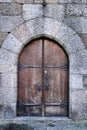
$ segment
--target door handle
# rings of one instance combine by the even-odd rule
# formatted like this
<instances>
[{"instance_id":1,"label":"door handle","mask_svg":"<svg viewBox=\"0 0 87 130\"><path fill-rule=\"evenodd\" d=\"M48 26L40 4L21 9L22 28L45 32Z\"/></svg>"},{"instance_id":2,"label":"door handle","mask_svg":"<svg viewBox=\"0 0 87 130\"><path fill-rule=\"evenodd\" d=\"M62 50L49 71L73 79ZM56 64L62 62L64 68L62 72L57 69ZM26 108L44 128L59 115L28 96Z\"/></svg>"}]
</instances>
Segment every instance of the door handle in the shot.
<instances>
[{"instance_id":1,"label":"door handle","mask_svg":"<svg viewBox=\"0 0 87 130\"><path fill-rule=\"evenodd\" d=\"M49 77L47 73L47 71L43 72L45 73L45 89L48 90L49 88Z\"/></svg>"},{"instance_id":2,"label":"door handle","mask_svg":"<svg viewBox=\"0 0 87 130\"><path fill-rule=\"evenodd\" d=\"M43 90L42 89L42 85L39 83L40 84L36 84L36 89L39 91Z\"/></svg>"}]
</instances>

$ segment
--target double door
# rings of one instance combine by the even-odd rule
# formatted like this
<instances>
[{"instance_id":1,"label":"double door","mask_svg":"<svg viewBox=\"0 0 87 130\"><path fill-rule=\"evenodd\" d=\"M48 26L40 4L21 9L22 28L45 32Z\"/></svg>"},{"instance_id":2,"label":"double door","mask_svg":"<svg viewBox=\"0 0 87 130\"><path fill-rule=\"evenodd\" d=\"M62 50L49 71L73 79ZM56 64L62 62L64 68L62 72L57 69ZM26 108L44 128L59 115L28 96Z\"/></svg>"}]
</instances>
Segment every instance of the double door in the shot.
<instances>
[{"instance_id":1,"label":"double door","mask_svg":"<svg viewBox=\"0 0 87 130\"><path fill-rule=\"evenodd\" d=\"M38 39L40 40L32 41L31 43L24 47L19 57L18 70L18 95L17 112L18 116L68 116L68 102L69 98L68 93L68 59L66 54L63 49L54 42L50 41L46 39Z\"/></svg>"}]
</instances>

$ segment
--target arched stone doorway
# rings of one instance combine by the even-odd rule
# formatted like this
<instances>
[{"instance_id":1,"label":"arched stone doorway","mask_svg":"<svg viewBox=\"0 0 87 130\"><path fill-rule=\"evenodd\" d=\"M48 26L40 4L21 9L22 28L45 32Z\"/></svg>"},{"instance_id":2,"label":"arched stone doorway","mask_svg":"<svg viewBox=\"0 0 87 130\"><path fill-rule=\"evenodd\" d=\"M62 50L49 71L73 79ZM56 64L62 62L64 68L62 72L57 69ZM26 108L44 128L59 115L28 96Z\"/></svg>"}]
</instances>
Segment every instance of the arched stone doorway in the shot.
<instances>
[{"instance_id":1,"label":"arched stone doorway","mask_svg":"<svg viewBox=\"0 0 87 130\"><path fill-rule=\"evenodd\" d=\"M69 64L68 57L65 51L55 42L49 40L45 38L42 38L38 39L29 43L29 44L24 47L19 57L19 63L18 61L19 66L18 77L18 95L17 114L19 116L58 116L68 116L69 110L69 91L68 84Z\"/></svg>"},{"instance_id":2,"label":"arched stone doorway","mask_svg":"<svg viewBox=\"0 0 87 130\"><path fill-rule=\"evenodd\" d=\"M63 23L62 24L59 20L51 19L53 18L40 17L42 18L37 18L26 21L13 30L7 37L4 42L1 48L0 55L0 70L2 82L1 83L1 91L0 91L3 98L1 98L1 99L3 103L2 105L4 109L2 109L2 113L4 113L4 118L8 118L8 117L12 118L17 116L16 110L17 100L17 84L18 64L18 58L20 53L24 46L32 40L39 37L44 36L53 39L63 47L66 51L68 55L69 59L69 117L73 119L85 119L84 114L87 108L82 106L87 106L86 103L87 95L87 91L83 86L83 80L85 76L86 74L87 76L87 51L85 47L84 48L84 44L81 39L70 27ZM6 111L8 107L8 105L10 109L9 110L10 116L7 116L8 112Z\"/></svg>"}]
</instances>

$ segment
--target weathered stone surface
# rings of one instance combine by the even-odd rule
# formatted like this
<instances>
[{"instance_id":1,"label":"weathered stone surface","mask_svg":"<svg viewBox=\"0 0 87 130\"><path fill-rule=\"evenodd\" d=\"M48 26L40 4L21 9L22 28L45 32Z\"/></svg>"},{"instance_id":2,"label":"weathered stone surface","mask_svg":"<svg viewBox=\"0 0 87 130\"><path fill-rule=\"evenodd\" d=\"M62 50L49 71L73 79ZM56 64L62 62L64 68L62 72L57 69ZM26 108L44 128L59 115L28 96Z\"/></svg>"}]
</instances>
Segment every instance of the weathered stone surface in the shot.
<instances>
[{"instance_id":1,"label":"weathered stone surface","mask_svg":"<svg viewBox=\"0 0 87 130\"><path fill-rule=\"evenodd\" d=\"M82 3L87 3L87 0L82 0Z\"/></svg>"},{"instance_id":2,"label":"weathered stone surface","mask_svg":"<svg viewBox=\"0 0 87 130\"><path fill-rule=\"evenodd\" d=\"M77 130L87 130L87 123L85 122L79 121L81 122L74 122L76 121L69 122L65 122L67 121L63 122L62 118L60 122L55 122L57 123L53 122L49 123L47 122L43 123L45 122L42 123L36 122L35 121L31 122L31 124L30 124L29 124L25 122L26 123L20 123L22 122L18 123L20 122L15 123L11 121L13 120L10 120L10 123L8 119L7 121L9 122L7 124L2 124L4 123L0 124L0 126L1 130L74 130L72 129ZM31 126L31 125L32 124L35 126Z\"/></svg>"},{"instance_id":3,"label":"weathered stone surface","mask_svg":"<svg viewBox=\"0 0 87 130\"><path fill-rule=\"evenodd\" d=\"M0 106L0 119L4 118L3 117L3 108L4 107Z\"/></svg>"},{"instance_id":4,"label":"weathered stone surface","mask_svg":"<svg viewBox=\"0 0 87 130\"><path fill-rule=\"evenodd\" d=\"M67 4L66 11L66 15L69 16L87 16L87 5L82 4L84 5L80 4Z\"/></svg>"},{"instance_id":5,"label":"weathered stone surface","mask_svg":"<svg viewBox=\"0 0 87 130\"><path fill-rule=\"evenodd\" d=\"M68 54L70 54L77 51L81 49L84 49L85 48L84 45L81 40L80 37L78 37L74 31L66 25L62 24L61 25L57 31L56 36L55 37L61 41L61 44L65 49Z\"/></svg>"},{"instance_id":6,"label":"weathered stone surface","mask_svg":"<svg viewBox=\"0 0 87 130\"><path fill-rule=\"evenodd\" d=\"M31 41L32 36L33 37L39 36L44 34L47 35L45 34L55 36L56 34L57 29L58 29L61 24L61 22L59 22L50 18L46 19L48 18L42 19L44 18L38 18L31 20L27 22L26 21L26 25L25 23L16 28L15 32L14 30L12 34L16 36L14 37L18 37L16 38L18 39L22 42L24 43L22 44L25 44L29 42L29 38Z\"/></svg>"},{"instance_id":7,"label":"weathered stone surface","mask_svg":"<svg viewBox=\"0 0 87 130\"><path fill-rule=\"evenodd\" d=\"M61 26L58 29L55 37L60 41L62 41L60 43L65 49L67 53L70 53L71 50L69 49L73 47L69 47L69 44L71 46L73 45L72 42L69 43L69 39L71 40L71 38L73 38L77 34L71 29L67 25L65 25L62 23ZM73 50L75 52L76 50ZM75 40L75 39L74 40ZM68 47L69 47L69 48ZM72 53L72 52L71 53Z\"/></svg>"},{"instance_id":8,"label":"weathered stone surface","mask_svg":"<svg viewBox=\"0 0 87 130\"><path fill-rule=\"evenodd\" d=\"M3 117L3 108L4 104L3 100L3 96L2 92L3 94L2 87L0 85L0 119L4 118Z\"/></svg>"},{"instance_id":9,"label":"weathered stone surface","mask_svg":"<svg viewBox=\"0 0 87 130\"><path fill-rule=\"evenodd\" d=\"M24 44L28 43L29 41L30 38L31 40L31 35L30 30L31 32L30 28L27 27L26 23L23 24L18 26L12 33L16 38Z\"/></svg>"},{"instance_id":10,"label":"weathered stone surface","mask_svg":"<svg viewBox=\"0 0 87 130\"><path fill-rule=\"evenodd\" d=\"M41 4L24 4L23 7L23 17L25 20L29 20L37 17L41 17L43 14L43 8Z\"/></svg>"},{"instance_id":11,"label":"weathered stone surface","mask_svg":"<svg viewBox=\"0 0 87 130\"><path fill-rule=\"evenodd\" d=\"M10 88L10 89L18 87L17 86L17 74L1 74L1 86L5 88Z\"/></svg>"},{"instance_id":12,"label":"weathered stone surface","mask_svg":"<svg viewBox=\"0 0 87 130\"><path fill-rule=\"evenodd\" d=\"M72 3L74 1L72 0L59 0L59 3Z\"/></svg>"},{"instance_id":13,"label":"weathered stone surface","mask_svg":"<svg viewBox=\"0 0 87 130\"><path fill-rule=\"evenodd\" d=\"M85 118L84 110L83 106L82 108L83 104L75 102L75 104L73 104L71 117L72 117L72 120L84 120ZM75 106L77 107L74 107Z\"/></svg>"},{"instance_id":14,"label":"weathered stone surface","mask_svg":"<svg viewBox=\"0 0 87 130\"><path fill-rule=\"evenodd\" d=\"M82 25L81 16L80 18L78 17L72 18L74 17L66 17L64 20L64 22L74 30L79 33L80 33L84 32L81 30L83 30Z\"/></svg>"},{"instance_id":15,"label":"weathered stone surface","mask_svg":"<svg viewBox=\"0 0 87 130\"><path fill-rule=\"evenodd\" d=\"M10 128L5 130L46 130L46 123L42 122L44 123L37 122L39 123L32 121L34 122L29 123L31 122L27 123L23 123L19 124L18 122L16 123L12 123L8 124L9 127L7 128Z\"/></svg>"},{"instance_id":16,"label":"weathered stone surface","mask_svg":"<svg viewBox=\"0 0 87 130\"><path fill-rule=\"evenodd\" d=\"M43 3L43 0L34 0L34 3Z\"/></svg>"},{"instance_id":17,"label":"weathered stone surface","mask_svg":"<svg viewBox=\"0 0 87 130\"><path fill-rule=\"evenodd\" d=\"M83 3L87 3L87 0L58 0L59 3L68 3L66 4L71 3L81 3L79 4Z\"/></svg>"},{"instance_id":18,"label":"weathered stone surface","mask_svg":"<svg viewBox=\"0 0 87 130\"><path fill-rule=\"evenodd\" d=\"M72 103L73 103L73 108L76 108L79 109L80 107L79 106L81 104L81 109L83 107L82 104L86 104L87 103L87 100L86 100L87 99L87 90L86 89L83 89L83 90L77 90L77 89L75 89L72 91ZM77 107L78 107L78 108Z\"/></svg>"},{"instance_id":19,"label":"weathered stone surface","mask_svg":"<svg viewBox=\"0 0 87 130\"><path fill-rule=\"evenodd\" d=\"M83 70L83 75L86 75L87 73L87 63L84 63L83 67L84 65ZM87 60L87 57L86 58ZM84 84L84 83L83 82L83 84Z\"/></svg>"},{"instance_id":20,"label":"weathered stone surface","mask_svg":"<svg viewBox=\"0 0 87 130\"><path fill-rule=\"evenodd\" d=\"M77 36L79 35L75 35L71 38L68 37L68 43L66 41L66 44L68 44L67 46L69 50L69 53L72 53L85 48L84 44L83 44L81 39L79 39L81 38ZM79 45L78 43L79 41Z\"/></svg>"},{"instance_id":21,"label":"weathered stone surface","mask_svg":"<svg viewBox=\"0 0 87 130\"><path fill-rule=\"evenodd\" d=\"M2 68L4 64L5 66L9 65L9 67L13 65L16 65L17 64L17 60L18 56L17 54L9 51L5 49L1 48L0 51L0 65L2 65Z\"/></svg>"},{"instance_id":22,"label":"weathered stone surface","mask_svg":"<svg viewBox=\"0 0 87 130\"><path fill-rule=\"evenodd\" d=\"M70 72L71 74L75 74L79 75L83 73L84 71L84 67L82 65L78 65L76 64L74 65L70 65ZM87 73L87 69L85 72ZM80 59L80 61L81 61L81 60Z\"/></svg>"},{"instance_id":23,"label":"weathered stone surface","mask_svg":"<svg viewBox=\"0 0 87 130\"><path fill-rule=\"evenodd\" d=\"M58 0L46 0L46 3L58 3Z\"/></svg>"},{"instance_id":24,"label":"weathered stone surface","mask_svg":"<svg viewBox=\"0 0 87 130\"><path fill-rule=\"evenodd\" d=\"M84 111L84 119L86 119L87 121L87 103L85 103L84 105L83 103Z\"/></svg>"},{"instance_id":25,"label":"weathered stone surface","mask_svg":"<svg viewBox=\"0 0 87 130\"><path fill-rule=\"evenodd\" d=\"M13 109L9 106L6 106L4 109L4 115L5 119L10 119L14 117L13 115L14 115Z\"/></svg>"},{"instance_id":26,"label":"weathered stone surface","mask_svg":"<svg viewBox=\"0 0 87 130\"><path fill-rule=\"evenodd\" d=\"M21 51L22 47L22 43L18 40L11 34L9 35L8 36L5 40L2 46L2 48L4 48L10 51L12 51L16 53L19 53Z\"/></svg>"},{"instance_id":27,"label":"weathered stone surface","mask_svg":"<svg viewBox=\"0 0 87 130\"><path fill-rule=\"evenodd\" d=\"M79 75L71 74L69 78L70 78L70 87L71 85L70 89L84 89L83 86L83 75Z\"/></svg>"},{"instance_id":28,"label":"weathered stone surface","mask_svg":"<svg viewBox=\"0 0 87 130\"><path fill-rule=\"evenodd\" d=\"M0 0L0 2L12 2L12 0Z\"/></svg>"},{"instance_id":29,"label":"weathered stone surface","mask_svg":"<svg viewBox=\"0 0 87 130\"><path fill-rule=\"evenodd\" d=\"M3 98L2 91L3 93L2 89L2 86L0 84L0 106L4 105L3 104L3 99L2 96Z\"/></svg>"},{"instance_id":30,"label":"weathered stone surface","mask_svg":"<svg viewBox=\"0 0 87 130\"><path fill-rule=\"evenodd\" d=\"M83 83L83 86L86 90L87 88L87 74L83 74L83 79L82 77L83 81L82 79Z\"/></svg>"},{"instance_id":31,"label":"weathered stone surface","mask_svg":"<svg viewBox=\"0 0 87 130\"><path fill-rule=\"evenodd\" d=\"M0 74L0 88L1 86L1 72Z\"/></svg>"},{"instance_id":32,"label":"weathered stone surface","mask_svg":"<svg viewBox=\"0 0 87 130\"><path fill-rule=\"evenodd\" d=\"M49 123L47 126L47 130L74 130L72 129L77 130L86 130L87 128L87 127L86 123L78 123L74 122L70 123L71 122L65 122L65 123L61 121L60 123Z\"/></svg>"},{"instance_id":33,"label":"weathered stone surface","mask_svg":"<svg viewBox=\"0 0 87 130\"><path fill-rule=\"evenodd\" d=\"M87 56L85 57L84 57L83 70L83 74L87 74Z\"/></svg>"},{"instance_id":34,"label":"weathered stone surface","mask_svg":"<svg viewBox=\"0 0 87 130\"><path fill-rule=\"evenodd\" d=\"M82 3L82 0L73 0L73 3Z\"/></svg>"},{"instance_id":35,"label":"weathered stone surface","mask_svg":"<svg viewBox=\"0 0 87 130\"><path fill-rule=\"evenodd\" d=\"M18 16L0 16L0 31L4 32L8 32L12 31L15 27L22 23L24 22L22 21L24 21L20 15Z\"/></svg>"},{"instance_id":36,"label":"weathered stone surface","mask_svg":"<svg viewBox=\"0 0 87 130\"><path fill-rule=\"evenodd\" d=\"M0 48L2 46L3 42L8 34L9 33L4 33L0 32Z\"/></svg>"},{"instance_id":37,"label":"weathered stone surface","mask_svg":"<svg viewBox=\"0 0 87 130\"><path fill-rule=\"evenodd\" d=\"M87 48L87 34L79 34L82 39L83 42L86 48Z\"/></svg>"},{"instance_id":38,"label":"weathered stone surface","mask_svg":"<svg viewBox=\"0 0 87 130\"><path fill-rule=\"evenodd\" d=\"M44 16L45 16L57 19L61 21L64 19L65 11L65 6L60 4L50 4L46 5L46 6L44 10Z\"/></svg>"},{"instance_id":39,"label":"weathered stone surface","mask_svg":"<svg viewBox=\"0 0 87 130\"><path fill-rule=\"evenodd\" d=\"M3 97L1 87L0 85L0 119L4 118L3 117L3 105L4 107L2 97L2 95Z\"/></svg>"},{"instance_id":40,"label":"weathered stone surface","mask_svg":"<svg viewBox=\"0 0 87 130\"><path fill-rule=\"evenodd\" d=\"M86 50L82 50L80 51L79 51L74 54L72 54L69 56L70 60L70 73L74 73L72 74L76 73L79 74L83 73L87 73L87 51Z\"/></svg>"},{"instance_id":41,"label":"weathered stone surface","mask_svg":"<svg viewBox=\"0 0 87 130\"><path fill-rule=\"evenodd\" d=\"M11 16L15 15L19 15L22 14L22 5L21 4L13 3L0 3L0 11L2 15L13 15Z\"/></svg>"},{"instance_id":42,"label":"weathered stone surface","mask_svg":"<svg viewBox=\"0 0 87 130\"><path fill-rule=\"evenodd\" d=\"M2 92L3 102L6 103L16 103L17 99L17 87L15 88L10 87L12 88L4 87L2 87Z\"/></svg>"},{"instance_id":43,"label":"weathered stone surface","mask_svg":"<svg viewBox=\"0 0 87 130\"><path fill-rule=\"evenodd\" d=\"M5 119L11 119L15 117L16 117L16 103L10 103L12 104L8 103L4 105L3 114Z\"/></svg>"},{"instance_id":44,"label":"weathered stone surface","mask_svg":"<svg viewBox=\"0 0 87 130\"><path fill-rule=\"evenodd\" d=\"M9 83L10 86L3 86L5 87L0 86L0 98L1 96L0 101L0 105L3 107L4 104L9 103L16 103L17 99L17 86L12 88L10 83L11 81Z\"/></svg>"},{"instance_id":45,"label":"weathered stone surface","mask_svg":"<svg viewBox=\"0 0 87 130\"><path fill-rule=\"evenodd\" d=\"M33 0L13 0L14 2L21 3L33 3Z\"/></svg>"},{"instance_id":46,"label":"weathered stone surface","mask_svg":"<svg viewBox=\"0 0 87 130\"><path fill-rule=\"evenodd\" d=\"M59 0L59 3L68 3L66 4L71 3L81 3L79 4L83 3L87 3L87 0Z\"/></svg>"},{"instance_id":47,"label":"weathered stone surface","mask_svg":"<svg viewBox=\"0 0 87 130\"><path fill-rule=\"evenodd\" d=\"M87 23L87 18L83 17L66 17L64 20L64 22L68 25L74 30L78 33L87 33L87 25L86 27Z\"/></svg>"},{"instance_id":48,"label":"weathered stone surface","mask_svg":"<svg viewBox=\"0 0 87 130\"><path fill-rule=\"evenodd\" d=\"M77 88L75 91L75 88L72 92L72 96L71 94L72 100L72 118L75 119L84 119L85 117L85 115L84 104L87 103L86 99L87 97L87 92L84 88L84 90L79 89L81 90L77 90Z\"/></svg>"},{"instance_id":49,"label":"weathered stone surface","mask_svg":"<svg viewBox=\"0 0 87 130\"><path fill-rule=\"evenodd\" d=\"M58 21L54 19L48 18L44 18L44 34L46 35L47 34L49 36L54 36L55 38L55 36L57 32L57 31L61 25L61 22Z\"/></svg>"},{"instance_id":50,"label":"weathered stone surface","mask_svg":"<svg viewBox=\"0 0 87 130\"><path fill-rule=\"evenodd\" d=\"M43 26L43 18L37 18L32 20L31 20L26 23L27 26L30 31L30 32L32 35L32 37L37 37L43 34L44 31Z\"/></svg>"},{"instance_id":51,"label":"weathered stone surface","mask_svg":"<svg viewBox=\"0 0 87 130\"><path fill-rule=\"evenodd\" d=\"M46 124L44 122L40 123L42 122L38 122L38 124L36 123L32 123L34 122L30 123L31 125L30 124L31 128L35 128L35 130L43 130L41 129L46 130Z\"/></svg>"},{"instance_id":52,"label":"weathered stone surface","mask_svg":"<svg viewBox=\"0 0 87 130\"><path fill-rule=\"evenodd\" d=\"M35 130L36 128L35 129L27 124L18 124L10 123L9 125L8 123L8 128L5 130ZM38 130L39 130L39 129L38 128Z\"/></svg>"},{"instance_id":53,"label":"weathered stone surface","mask_svg":"<svg viewBox=\"0 0 87 130\"><path fill-rule=\"evenodd\" d=\"M17 66L15 65L1 65L0 63L0 73L6 73L4 74L8 73L6 74L11 73L16 73L17 71Z\"/></svg>"},{"instance_id":54,"label":"weathered stone surface","mask_svg":"<svg viewBox=\"0 0 87 130\"><path fill-rule=\"evenodd\" d=\"M87 3L87 0L73 0L73 3Z\"/></svg>"}]
</instances>

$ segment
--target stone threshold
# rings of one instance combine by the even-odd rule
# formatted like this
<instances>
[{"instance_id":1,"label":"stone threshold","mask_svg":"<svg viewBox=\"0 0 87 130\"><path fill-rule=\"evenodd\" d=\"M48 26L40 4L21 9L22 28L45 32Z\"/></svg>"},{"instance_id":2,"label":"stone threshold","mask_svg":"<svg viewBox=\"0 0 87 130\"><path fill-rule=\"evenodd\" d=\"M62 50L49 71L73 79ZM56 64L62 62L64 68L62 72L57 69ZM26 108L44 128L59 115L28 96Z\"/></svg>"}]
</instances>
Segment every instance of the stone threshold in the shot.
<instances>
[{"instance_id":1,"label":"stone threshold","mask_svg":"<svg viewBox=\"0 0 87 130\"><path fill-rule=\"evenodd\" d=\"M61 123L59 122L64 123L64 122L68 123L73 122L72 119L71 119L67 117L15 117L17 118L9 119L2 119L0 120L0 124L7 123L20 123L18 124L22 123L26 123L26 124L30 122L45 122L43 123L52 122L54 123L57 122Z\"/></svg>"},{"instance_id":2,"label":"stone threshold","mask_svg":"<svg viewBox=\"0 0 87 130\"><path fill-rule=\"evenodd\" d=\"M16 121L30 121L28 120L33 121L68 121L72 120L67 117L34 117L30 116L32 117L17 117L13 120Z\"/></svg>"},{"instance_id":3,"label":"stone threshold","mask_svg":"<svg viewBox=\"0 0 87 130\"><path fill-rule=\"evenodd\" d=\"M22 124L28 124L29 122L33 122L32 123L34 122L39 123L37 122L42 123L40 122L46 123L50 123L48 122L55 123L87 123L87 120L75 120L71 119L68 117L28 117L24 116L22 117L16 117L12 119L0 119L0 125L5 124L13 123Z\"/></svg>"}]
</instances>

